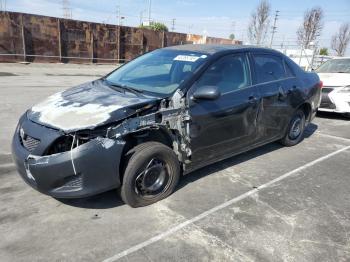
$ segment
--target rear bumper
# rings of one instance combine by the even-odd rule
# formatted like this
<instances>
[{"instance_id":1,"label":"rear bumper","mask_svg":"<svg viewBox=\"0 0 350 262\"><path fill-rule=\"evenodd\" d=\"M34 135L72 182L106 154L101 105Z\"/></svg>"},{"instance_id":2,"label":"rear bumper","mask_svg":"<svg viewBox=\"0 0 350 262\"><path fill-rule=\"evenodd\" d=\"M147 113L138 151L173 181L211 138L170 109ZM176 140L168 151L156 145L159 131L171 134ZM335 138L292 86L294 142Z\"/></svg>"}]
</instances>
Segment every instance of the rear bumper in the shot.
<instances>
[{"instance_id":1,"label":"rear bumper","mask_svg":"<svg viewBox=\"0 0 350 262\"><path fill-rule=\"evenodd\" d=\"M22 146L17 129L12 141L12 154L18 172L26 183L35 189L45 194L58 198L77 198L84 197L100 193L120 186L119 167L121 157L124 145L123 141L99 137L77 147L70 151L51 155L44 156L32 155Z\"/></svg>"}]
</instances>

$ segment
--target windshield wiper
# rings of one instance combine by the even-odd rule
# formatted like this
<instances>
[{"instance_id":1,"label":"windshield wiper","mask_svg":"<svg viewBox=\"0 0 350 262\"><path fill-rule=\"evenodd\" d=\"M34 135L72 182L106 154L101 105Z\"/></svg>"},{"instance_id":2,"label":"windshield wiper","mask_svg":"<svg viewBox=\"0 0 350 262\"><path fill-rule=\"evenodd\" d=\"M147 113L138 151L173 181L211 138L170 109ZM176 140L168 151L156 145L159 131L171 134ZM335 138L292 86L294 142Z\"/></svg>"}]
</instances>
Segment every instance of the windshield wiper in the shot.
<instances>
[{"instance_id":1,"label":"windshield wiper","mask_svg":"<svg viewBox=\"0 0 350 262\"><path fill-rule=\"evenodd\" d=\"M142 90L131 87L124 85L121 86L121 87L126 90L137 95L139 95L143 93L143 92Z\"/></svg>"},{"instance_id":2,"label":"windshield wiper","mask_svg":"<svg viewBox=\"0 0 350 262\"><path fill-rule=\"evenodd\" d=\"M129 87L130 86L120 84L112 83L108 81L107 82L108 84L113 87L118 88L117 91L124 92L125 94L125 90L134 94L138 95L138 96L143 93L143 91L135 88Z\"/></svg>"}]
</instances>

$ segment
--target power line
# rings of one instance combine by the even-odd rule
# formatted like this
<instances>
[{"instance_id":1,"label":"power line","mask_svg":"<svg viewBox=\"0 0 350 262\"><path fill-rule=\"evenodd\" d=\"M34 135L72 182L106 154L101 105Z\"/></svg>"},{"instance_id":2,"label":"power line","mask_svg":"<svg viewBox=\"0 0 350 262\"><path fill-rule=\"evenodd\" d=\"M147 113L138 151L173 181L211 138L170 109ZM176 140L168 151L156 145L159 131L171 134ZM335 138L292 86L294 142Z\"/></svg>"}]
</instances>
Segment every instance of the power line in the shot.
<instances>
[{"instance_id":1,"label":"power line","mask_svg":"<svg viewBox=\"0 0 350 262\"><path fill-rule=\"evenodd\" d=\"M274 19L274 23L272 29L271 35L270 46L271 49L272 45L273 39L275 32L276 34L277 29L276 31L277 28L276 25L277 19L278 21L279 12L280 11L276 10Z\"/></svg>"}]
</instances>

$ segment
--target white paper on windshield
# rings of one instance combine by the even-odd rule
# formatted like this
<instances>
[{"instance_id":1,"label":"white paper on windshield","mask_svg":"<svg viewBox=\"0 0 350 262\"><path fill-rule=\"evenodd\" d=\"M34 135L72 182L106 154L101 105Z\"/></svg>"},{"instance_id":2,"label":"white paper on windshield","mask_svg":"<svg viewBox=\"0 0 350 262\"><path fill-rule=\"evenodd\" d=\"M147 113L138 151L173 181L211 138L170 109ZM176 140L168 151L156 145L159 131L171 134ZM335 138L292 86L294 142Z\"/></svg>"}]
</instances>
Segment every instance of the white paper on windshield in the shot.
<instances>
[{"instance_id":1,"label":"white paper on windshield","mask_svg":"<svg viewBox=\"0 0 350 262\"><path fill-rule=\"evenodd\" d=\"M174 59L175 61L179 61L194 62L196 61L201 57L195 56L179 55L175 57Z\"/></svg>"}]
</instances>

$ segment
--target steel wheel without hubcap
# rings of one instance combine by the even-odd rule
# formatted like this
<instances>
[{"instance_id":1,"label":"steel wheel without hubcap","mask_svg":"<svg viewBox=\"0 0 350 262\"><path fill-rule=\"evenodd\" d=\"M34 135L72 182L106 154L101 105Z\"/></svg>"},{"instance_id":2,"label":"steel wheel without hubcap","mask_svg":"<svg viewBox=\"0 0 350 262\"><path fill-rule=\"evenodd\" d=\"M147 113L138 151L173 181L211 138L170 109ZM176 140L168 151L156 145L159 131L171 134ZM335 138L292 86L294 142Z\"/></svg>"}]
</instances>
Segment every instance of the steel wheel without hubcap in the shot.
<instances>
[{"instance_id":1,"label":"steel wheel without hubcap","mask_svg":"<svg viewBox=\"0 0 350 262\"><path fill-rule=\"evenodd\" d=\"M302 118L299 116L297 116L294 120L291 127L289 134L289 138L293 140L299 137L301 133L302 129L302 125L301 127L302 122Z\"/></svg>"},{"instance_id":2,"label":"steel wheel without hubcap","mask_svg":"<svg viewBox=\"0 0 350 262\"><path fill-rule=\"evenodd\" d=\"M285 135L280 141L283 145L288 146L293 146L297 144L302 141L303 137L304 129L305 131L306 116L303 110L299 109L294 113L294 114L290 121L286 132Z\"/></svg>"},{"instance_id":3,"label":"steel wheel without hubcap","mask_svg":"<svg viewBox=\"0 0 350 262\"><path fill-rule=\"evenodd\" d=\"M137 207L149 205L158 201L170 195L175 189L180 177L180 166L178 158L174 151L169 147L156 141L150 141L138 145L128 151L125 156L130 158L126 158L127 164L124 173L120 193L123 201L127 204L133 207Z\"/></svg>"},{"instance_id":4,"label":"steel wheel without hubcap","mask_svg":"<svg viewBox=\"0 0 350 262\"><path fill-rule=\"evenodd\" d=\"M135 182L135 186L134 190L140 197L147 198L151 198L156 196L165 191L169 183L169 175L167 167L165 162L157 158L152 158L147 165L143 171L136 177Z\"/></svg>"}]
</instances>

